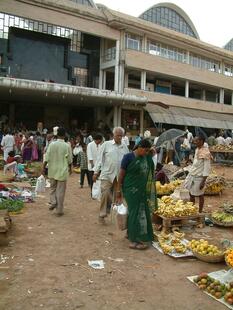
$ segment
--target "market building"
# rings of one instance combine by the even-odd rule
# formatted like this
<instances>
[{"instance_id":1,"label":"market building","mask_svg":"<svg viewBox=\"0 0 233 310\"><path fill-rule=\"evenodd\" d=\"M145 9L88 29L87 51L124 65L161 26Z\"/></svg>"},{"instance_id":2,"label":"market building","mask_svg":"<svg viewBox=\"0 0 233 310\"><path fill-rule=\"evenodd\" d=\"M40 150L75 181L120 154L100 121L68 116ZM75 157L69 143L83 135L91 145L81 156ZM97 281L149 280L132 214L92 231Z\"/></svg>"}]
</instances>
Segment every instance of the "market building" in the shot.
<instances>
[{"instance_id":1,"label":"market building","mask_svg":"<svg viewBox=\"0 0 233 310\"><path fill-rule=\"evenodd\" d=\"M32 128L38 122L43 122L46 127L62 124L68 126L96 128L101 121L109 127L121 125L134 135L159 123L171 125L185 125L212 128L233 129L233 53L229 47L221 48L202 42L193 23L182 9L171 3L160 3L148 9L137 18L114 11L102 5L97 5L91 0L1 0L0 8L0 114L8 117L10 124L14 125L21 122Z\"/></svg>"}]
</instances>

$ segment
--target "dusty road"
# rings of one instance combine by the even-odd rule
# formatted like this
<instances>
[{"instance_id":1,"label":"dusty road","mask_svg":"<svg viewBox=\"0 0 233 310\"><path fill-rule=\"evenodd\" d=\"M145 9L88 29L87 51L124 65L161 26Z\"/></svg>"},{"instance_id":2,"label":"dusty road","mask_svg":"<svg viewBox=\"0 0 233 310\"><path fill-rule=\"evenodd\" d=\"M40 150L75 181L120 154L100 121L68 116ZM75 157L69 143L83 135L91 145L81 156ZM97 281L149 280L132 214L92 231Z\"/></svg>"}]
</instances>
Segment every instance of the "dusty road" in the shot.
<instances>
[{"instance_id":1,"label":"dusty road","mask_svg":"<svg viewBox=\"0 0 233 310\"><path fill-rule=\"evenodd\" d=\"M114 309L177 310L183 309L196 310L225 309L225 307L204 294L185 278L188 276L197 274L203 271L209 272L224 268L224 264L207 264L199 261L187 259L183 260L175 260L159 253L154 248L144 251L130 250L123 233L118 231L109 219L106 226L100 225L97 220L98 216L98 203L90 199L89 188L80 189L78 183L78 175L72 175L70 179L65 204L65 216L57 217L47 208L48 192L44 198L38 198L35 203L27 205L22 214L13 217L13 228L9 234L10 246L0 246L0 253L7 257L6 263L0 265L0 310L32 310L36 309L59 310L89 309L108 310ZM87 266L87 260L102 259L105 263L105 268L101 270L95 270ZM232 198L232 191L228 191L220 198L210 198L207 203L214 207L221 201ZM223 229L214 229L215 235L231 239L231 231ZM208 227L203 230L197 230L196 233L212 235L213 229Z\"/></svg>"}]
</instances>

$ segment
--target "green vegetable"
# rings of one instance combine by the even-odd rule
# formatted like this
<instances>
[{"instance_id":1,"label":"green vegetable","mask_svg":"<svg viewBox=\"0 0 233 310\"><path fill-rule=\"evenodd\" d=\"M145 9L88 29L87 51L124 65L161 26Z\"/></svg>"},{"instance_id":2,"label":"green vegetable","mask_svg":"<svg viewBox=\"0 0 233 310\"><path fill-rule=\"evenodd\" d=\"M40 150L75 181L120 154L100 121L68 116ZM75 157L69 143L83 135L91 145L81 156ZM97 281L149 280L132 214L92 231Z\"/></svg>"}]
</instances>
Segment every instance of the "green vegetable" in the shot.
<instances>
[{"instance_id":1,"label":"green vegetable","mask_svg":"<svg viewBox=\"0 0 233 310\"><path fill-rule=\"evenodd\" d=\"M16 212L21 210L24 206L24 205L23 201L19 200L15 200L5 199L7 200L2 200L0 203L0 210L6 209L10 212Z\"/></svg>"}]
</instances>

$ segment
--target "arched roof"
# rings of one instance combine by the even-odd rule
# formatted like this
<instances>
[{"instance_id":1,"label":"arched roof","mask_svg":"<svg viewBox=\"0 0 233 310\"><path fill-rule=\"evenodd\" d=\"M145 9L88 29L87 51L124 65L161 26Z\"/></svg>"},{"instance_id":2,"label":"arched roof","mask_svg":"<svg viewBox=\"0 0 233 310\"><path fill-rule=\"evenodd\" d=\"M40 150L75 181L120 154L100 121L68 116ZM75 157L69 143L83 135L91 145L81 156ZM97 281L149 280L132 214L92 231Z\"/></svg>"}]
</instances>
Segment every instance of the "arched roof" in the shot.
<instances>
[{"instance_id":1,"label":"arched roof","mask_svg":"<svg viewBox=\"0 0 233 310\"><path fill-rule=\"evenodd\" d=\"M233 38L223 47L228 50L233 51Z\"/></svg>"},{"instance_id":2,"label":"arched roof","mask_svg":"<svg viewBox=\"0 0 233 310\"><path fill-rule=\"evenodd\" d=\"M76 2L74 3L85 5L91 7L96 8L96 7L95 3L91 0L68 0L74 2Z\"/></svg>"},{"instance_id":3,"label":"arched roof","mask_svg":"<svg viewBox=\"0 0 233 310\"><path fill-rule=\"evenodd\" d=\"M176 5L172 3L164 2L165 3L160 3L155 5L148 9L139 16L139 18L146 20L170 29L174 30L199 39L199 36L197 31L193 23L189 17L181 8Z\"/></svg>"}]
</instances>

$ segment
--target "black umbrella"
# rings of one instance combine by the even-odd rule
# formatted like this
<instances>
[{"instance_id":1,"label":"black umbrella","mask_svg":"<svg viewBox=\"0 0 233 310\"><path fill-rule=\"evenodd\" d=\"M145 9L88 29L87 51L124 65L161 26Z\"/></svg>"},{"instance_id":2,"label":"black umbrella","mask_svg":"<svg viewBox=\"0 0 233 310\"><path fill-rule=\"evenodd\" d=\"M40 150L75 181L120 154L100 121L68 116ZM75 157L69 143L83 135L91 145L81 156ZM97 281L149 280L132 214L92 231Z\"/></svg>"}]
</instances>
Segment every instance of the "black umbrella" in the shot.
<instances>
[{"instance_id":1,"label":"black umbrella","mask_svg":"<svg viewBox=\"0 0 233 310\"><path fill-rule=\"evenodd\" d=\"M167 142L171 141L175 141L178 138L184 135L187 132L177 129L170 129L162 133L159 137L155 146L157 147L161 147L162 146Z\"/></svg>"}]
</instances>

